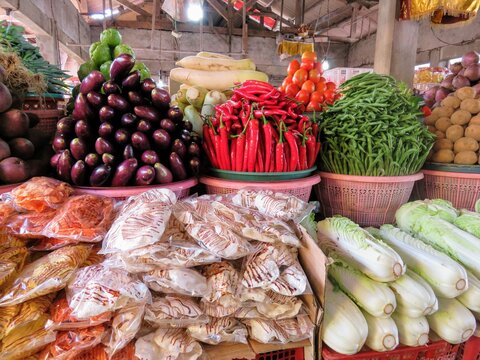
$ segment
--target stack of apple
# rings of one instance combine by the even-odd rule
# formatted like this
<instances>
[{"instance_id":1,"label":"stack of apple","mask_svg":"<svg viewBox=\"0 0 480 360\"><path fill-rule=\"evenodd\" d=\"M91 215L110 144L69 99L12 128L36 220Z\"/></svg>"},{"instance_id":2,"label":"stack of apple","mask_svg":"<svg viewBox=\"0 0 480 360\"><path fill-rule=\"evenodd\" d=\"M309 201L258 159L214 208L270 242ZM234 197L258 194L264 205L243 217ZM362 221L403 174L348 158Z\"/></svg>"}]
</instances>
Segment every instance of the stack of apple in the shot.
<instances>
[{"instance_id":1,"label":"stack of apple","mask_svg":"<svg viewBox=\"0 0 480 360\"><path fill-rule=\"evenodd\" d=\"M315 52L303 52L300 63L298 60L291 61L288 67L288 75L284 80L279 90L283 92L289 97L293 98L305 106L307 112L317 112L322 111L325 106L334 102L338 96L336 93L336 85L332 82L327 82L323 75L321 63L317 61L317 56Z\"/></svg>"}]
</instances>

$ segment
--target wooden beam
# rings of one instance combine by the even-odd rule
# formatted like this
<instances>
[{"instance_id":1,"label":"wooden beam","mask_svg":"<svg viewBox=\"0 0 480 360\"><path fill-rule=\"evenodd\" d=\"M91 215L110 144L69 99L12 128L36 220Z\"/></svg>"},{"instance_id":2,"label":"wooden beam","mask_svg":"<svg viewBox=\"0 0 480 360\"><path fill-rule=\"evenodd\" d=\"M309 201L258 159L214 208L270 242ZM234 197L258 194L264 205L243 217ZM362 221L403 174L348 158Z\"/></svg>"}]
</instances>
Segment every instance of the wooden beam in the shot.
<instances>
[{"instance_id":1,"label":"wooden beam","mask_svg":"<svg viewBox=\"0 0 480 360\"><path fill-rule=\"evenodd\" d=\"M257 3L257 0L250 0L245 3L245 8L248 9L250 8Z\"/></svg>"},{"instance_id":2,"label":"wooden beam","mask_svg":"<svg viewBox=\"0 0 480 360\"><path fill-rule=\"evenodd\" d=\"M344 7L335 10L310 22L309 26L314 27L315 35L319 35L329 30L328 29L348 19L352 16L353 12L353 7L349 5Z\"/></svg>"},{"instance_id":3,"label":"wooden beam","mask_svg":"<svg viewBox=\"0 0 480 360\"><path fill-rule=\"evenodd\" d=\"M298 26L301 24L302 14L302 0L295 0L295 25Z\"/></svg>"},{"instance_id":4,"label":"wooden beam","mask_svg":"<svg viewBox=\"0 0 480 360\"><path fill-rule=\"evenodd\" d=\"M228 22L230 21L228 14L223 5L217 0L207 0L207 1L212 8Z\"/></svg>"},{"instance_id":5,"label":"wooden beam","mask_svg":"<svg viewBox=\"0 0 480 360\"><path fill-rule=\"evenodd\" d=\"M114 0L118 3L129 9L134 12L140 15L147 16L151 16L151 14L139 6L132 3L128 0Z\"/></svg>"}]
</instances>

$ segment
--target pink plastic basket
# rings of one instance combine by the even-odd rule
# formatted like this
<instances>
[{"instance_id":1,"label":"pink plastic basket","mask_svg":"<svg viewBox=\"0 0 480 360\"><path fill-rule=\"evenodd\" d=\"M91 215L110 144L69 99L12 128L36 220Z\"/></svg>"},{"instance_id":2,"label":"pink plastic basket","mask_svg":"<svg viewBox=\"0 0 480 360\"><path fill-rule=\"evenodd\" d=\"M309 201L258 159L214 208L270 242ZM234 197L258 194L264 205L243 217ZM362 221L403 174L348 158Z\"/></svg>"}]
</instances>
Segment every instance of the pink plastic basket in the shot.
<instances>
[{"instance_id":1,"label":"pink plastic basket","mask_svg":"<svg viewBox=\"0 0 480 360\"><path fill-rule=\"evenodd\" d=\"M200 178L200 183L205 184L206 188L208 194L227 194L235 192L240 189L244 188L248 188L260 190L271 190L285 193L293 195L304 201L308 201L312 190L312 186L320 182L320 176L316 174L305 178L283 181L259 182L250 182L234 180L228 180L206 176Z\"/></svg>"},{"instance_id":2,"label":"pink plastic basket","mask_svg":"<svg viewBox=\"0 0 480 360\"><path fill-rule=\"evenodd\" d=\"M475 202L480 196L480 174L466 173L459 173L428 170L423 170L424 175L424 179L417 183L418 193L424 198L434 199L439 198L451 201L454 207L466 209L473 211Z\"/></svg>"},{"instance_id":3,"label":"pink plastic basket","mask_svg":"<svg viewBox=\"0 0 480 360\"><path fill-rule=\"evenodd\" d=\"M419 173L407 176L389 177L353 176L321 172L320 174L322 181L319 185L315 186L315 190L325 216L342 215L351 219L362 226L379 226L386 223L394 222L395 212L398 208L409 200L415 181L419 180L423 178L423 174Z\"/></svg>"},{"instance_id":4,"label":"pink plastic basket","mask_svg":"<svg viewBox=\"0 0 480 360\"><path fill-rule=\"evenodd\" d=\"M168 184L160 185L138 186L108 188L96 187L75 187L75 194L89 194L110 197L120 200L136 195L155 188L164 188L172 190L176 195L179 200L188 196L191 188L195 186L198 182L197 178L192 178L187 180L175 182Z\"/></svg>"},{"instance_id":5,"label":"pink plastic basket","mask_svg":"<svg viewBox=\"0 0 480 360\"><path fill-rule=\"evenodd\" d=\"M22 184L20 183L16 183L18 184L1 185L0 188L0 194L7 193L11 191L18 186Z\"/></svg>"}]
</instances>

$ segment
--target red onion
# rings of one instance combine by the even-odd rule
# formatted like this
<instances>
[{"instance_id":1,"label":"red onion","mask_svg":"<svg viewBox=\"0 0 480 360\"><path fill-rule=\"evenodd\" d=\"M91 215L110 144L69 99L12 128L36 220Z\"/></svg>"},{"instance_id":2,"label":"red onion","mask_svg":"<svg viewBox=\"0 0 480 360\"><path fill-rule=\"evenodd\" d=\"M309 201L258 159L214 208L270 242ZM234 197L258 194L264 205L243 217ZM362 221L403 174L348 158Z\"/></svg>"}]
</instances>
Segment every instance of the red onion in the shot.
<instances>
[{"instance_id":1,"label":"red onion","mask_svg":"<svg viewBox=\"0 0 480 360\"><path fill-rule=\"evenodd\" d=\"M452 82L454 88L457 89L464 87L470 86L470 82L466 77L461 75L456 75Z\"/></svg>"},{"instance_id":2,"label":"red onion","mask_svg":"<svg viewBox=\"0 0 480 360\"><path fill-rule=\"evenodd\" d=\"M452 82L455 76L454 74L449 74L451 75L446 76L443 80L440 85L445 88L453 90L453 87Z\"/></svg>"},{"instance_id":3,"label":"red onion","mask_svg":"<svg viewBox=\"0 0 480 360\"><path fill-rule=\"evenodd\" d=\"M461 68L463 69L456 75L459 75L464 76L465 68Z\"/></svg>"},{"instance_id":4,"label":"red onion","mask_svg":"<svg viewBox=\"0 0 480 360\"><path fill-rule=\"evenodd\" d=\"M436 103L440 103L444 98L448 96L448 95L451 91L449 89L442 87L441 87L436 91L435 95L435 99Z\"/></svg>"},{"instance_id":5,"label":"red onion","mask_svg":"<svg viewBox=\"0 0 480 360\"><path fill-rule=\"evenodd\" d=\"M463 55L462 60L462 64L464 67L468 67L469 65L476 64L479 62L479 55L474 51L470 51Z\"/></svg>"},{"instance_id":6,"label":"red onion","mask_svg":"<svg viewBox=\"0 0 480 360\"><path fill-rule=\"evenodd\" d=\"M455 75L457 75L463 68L462 64L460 62L456 62L458 63L451 64L449 70Z\"/></svg>"},{"instance_id":7,"label":"red onion","mask_svg":"<svg viewBox=\"0 0 480 360\"><path fill-rule=\"evenodd\" d=\"M465 69L464 76L470 80L471 81L478 81L480 78L480 65L478 64L474 64L470 65Z\"/></svg>"}]
</instances>

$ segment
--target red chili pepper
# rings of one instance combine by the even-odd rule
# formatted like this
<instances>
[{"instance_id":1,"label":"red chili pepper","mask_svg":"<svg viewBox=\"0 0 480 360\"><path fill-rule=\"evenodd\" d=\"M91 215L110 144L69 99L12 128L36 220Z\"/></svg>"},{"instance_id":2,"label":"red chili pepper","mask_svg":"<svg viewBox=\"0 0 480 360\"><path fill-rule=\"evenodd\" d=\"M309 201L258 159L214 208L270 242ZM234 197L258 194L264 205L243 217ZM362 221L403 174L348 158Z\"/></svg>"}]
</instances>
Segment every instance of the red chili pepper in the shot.
<instances>
[{"instance_id":1,"label":"red chili pepper","mask_svg":"<svg viewBox=\"0 0 480 360\"><path fill-rule=\"evenodd\" d=\"M231 98L230 100L232 100L236 102L241 100L241 96L237 94L234 93Z\"/></svg>"},{"instance_id":2,"label":"red chili pepper","mask_svg":"<svg viewBox=\"0 0 480 360\"><path fill-rule=\"evenodd\" d=\"M280 128L279 140L278 140L275 151L275 171L278 172L282 172L284 171L285 159L285 154L283 138L283 130L284 129Z\"/></svg>"},{"instance_id":3,"label":"red chili pepper","mask_svg":"<svg viewBox=\"0 0 480 360\"><path fill-rule=\"evenodd\" d=\"M206 123L203 127L203 136L204 140L202 145L209 160L213 167L218 168L219 168L219 166L215 152L215 151L212 139L210 137L208 129L209 127Z\"/></svg>"},{"instance_id":4,"label":"red chili pepper","mask_svg":"<svg viewBox=\"0 0 480 360\"><path fill-rule=\"evenodd\" d=\"M312 129L313 135L314 136L317 141L318 139L318 130L319 132L318 128L319 128L318 122L316 122L312 125Z\"/></svg>"},{"instance_id":5,"label":"red chili pepper","mask_svg":"<svg viewBox=\"0 0 480 360\"><path fill-rule=\"evenodd\" d=\"M287 160L289 161L289 165L288 167L289 171L295 171L297 168L299 160L299 151L297 143L293 134L289 129L285 134L285 138L287 141L289 148L290 156Z\"/></svg>"},{"instance_id":6,"label":"red chili pepper","mask_svg":"<svg viewBox=\"0 0 480 360\"><path fill-rule=\"evenodd\" d=\"M318 155L321 149L321 143L318 141L317 140L315 154L315 159L319 158L318 157Z\"/></svg>"},{"instance_id":7,"label":"red chili pepper","mask_svg":"<svg viewBox=\"0 0 480 360\"><path fill-rule=\"evenodd\" d=\"M262 110L254 110L254 112L253 113L255 118L258 119L262 118L263 114L264 115Z\"/></svg>"},{"instance_id":8,"label":"red chili pepper","mask_svg":"<svg viewBox=\"0 0 480 360\"><path fill-rule=\"evenodd\" d=\"M307 142L306 141L307 151L307 164L308 168L312 168L314 165L316 161L316 140L313 135L308 135Z\"/></svg>"},{"instance_id":9,"label":"red chili pepper","mask_svg":"<svg viewBox=\"0 0 480 360\"><path fill-rule=\"evenodd\" d=\"M250 134L247 137L249 143L248 146L248 162L247 171L252 172L254 171L257 149L258 151L259 135L259 121L256 119L251 119L249 125L247 129L247 134Z\"/></svg>"},{"instance_id":10,"label":"red chili pepper","mask_svg":"<svg viewBox=\"0 0 480 360\"><path fill-rule=\"evenodd\" d=\"M285 143L284 148L285 155L285 159L284 163L283 172L287 172L290 171L289 168L290 150L289 147L287 143Z\"/></svg>"},{"instance_id":11,"label":"red chili pepper","mask_svg":"<svg viewBox=\"0 0 480 360\"><path fill-rule=\"evenodd\" d=\"M231 164L231 170L236 171L237 171L236 166L236 161L237 143L237 138L235 137L234 136L231 140L230 160Z\"/></svg>"},{"instance_id":12,"label":"red chili pepper","mask_svg":"<svg viewBox=\"0 0 480 360\"><path fill-rule=\"evenodd\" d=\"M221 143L220 136L219 134L215 134L214 136L213 134L213 140L216 156L217 154L217 159L219 166L220 169L226 170L226 165L224 161L224 157L222 156Z\"/></svg>"},{"instance_id":13,"label":"red chili pepper","mask_svg":"<svg viewBox=\"0 0 480 360\"><path fill-rule=\"evenodd\" d=\"M264 100L261 98L248 92L242 91L242 89L235 89L234 92L234 94L236 94L240 96L241 98L252 101L256 102L260 102Z\"/></svg>"},{"instance_id":14,"label":"red chili pepper","mask_svg":"<svg viewBox=\"0 0 480 360\"><path fill-rule=\"evenodd\" d=\"M271 90L272 89L266 88L265 88L255 85L245 85L238 89L241 90L243 92L247 92L252 95L259 94L269 94Z\"/></svg>"},{"instance_id":15,"label":"red chili pepper","mask_svg":"<svg viewBox=\"0 0 480 360\"><path fill-rule=\"evenodd\" d=\"M266 82L255 80L246 80L243 84L244 86L253 85L260 87L263 87L269 89L275 88L272 85Z\"/></svg>"},{"instance_id":16,"label":"red chili pepper","mask_svg":"<svg viewBox=\"0 0 480 360\"><path fill-rule=\"evenodd\" d=\"M226 168L226 170L231 170L231 166L230 155L229 147L228 134L227 129L222 121L222 117L220 120L220 126L219 130L220 138L220 149L221 153L218 154L222 157L223 157L223 161Z\"/></svg>"},{"instance_id":17,"label":"red chili pepper","mask_svg":"<svg viewBox=\"0 0 480 360\"><path fill-rule=\"evenodd\" d=\"M265 171L268 171L269 166L272 154L271 151L271 145L273 140L272 129L273 131L271 124L267 121L265 117L263 117L262 134L263 132L263 140L265 152Z\"/></svg>"},{"instance_id":18,"label":"red chili pepper","mask_svg":"<svg viewBox=\"0 0 480 360\"><path fill-rule=\"evenodd\" d=\"M243 132L238 135L236 147L236 162L235 167L236 171L244 171L243 168L244 157L245 145L245 135Z\"/></svg>"},{"instance_id":19,"label":"red chili pepper","mask_svg":"<svg viewBox=\"0 0 480 360\"><path fill-rule=\"evenodd\" d=\"M271 155L269 167L269 172L275 172L275 158L276 142L274 141L272 141L270 151ZM272 130L274 131L273 127Z\"/></svg>"},{"instance_id":20,"label":"red chili pepper","mask_svg":"<svg viewBox=\"0 0 480 360\"><path fill-rule=\"evenodd\" d=\"M307 157L307 149L305 143L302 143L299 148L299 161L300 167L299 165L299 170L305 170L308 168Z\"/></svg>"}]
</instances>

